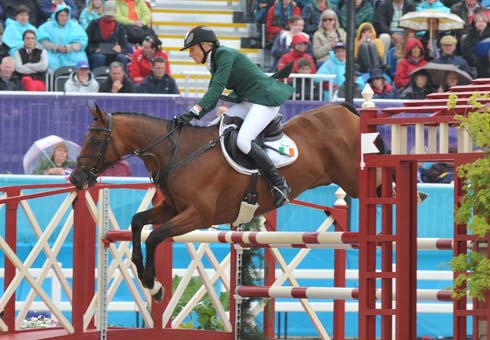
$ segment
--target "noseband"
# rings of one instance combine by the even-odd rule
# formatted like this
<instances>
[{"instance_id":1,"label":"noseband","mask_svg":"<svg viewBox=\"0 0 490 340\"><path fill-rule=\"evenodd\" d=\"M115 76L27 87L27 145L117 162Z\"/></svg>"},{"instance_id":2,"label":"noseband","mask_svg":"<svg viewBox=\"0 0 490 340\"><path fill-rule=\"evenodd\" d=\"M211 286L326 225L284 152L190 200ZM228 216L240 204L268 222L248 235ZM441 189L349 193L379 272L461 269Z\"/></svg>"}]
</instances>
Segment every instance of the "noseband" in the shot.
<instances>
[{"instance_id":1,"label":"noseband","mask_svg":"<svg viewBox=\"0 0 490 340\"><path fill-rule=\"evenodd\" d=\"M115 145L112 135L112 115L109 113L107 113L108 119L108 124L107 128L91 127L87 130L96 132L100 131L105 132L105 136L104 141L98 153L94 155L81 155L77 158L77 162L81 159L87 158L88 159L96 159L95 164L89 168L82 164L81 170L87 175L90 180L96 181L97 177L105 170L113 165L116 162L110 162L106 161L105 156L108 149L111 140L117 157L117 160L122 159Z\"/></svg>"}]
</instances>

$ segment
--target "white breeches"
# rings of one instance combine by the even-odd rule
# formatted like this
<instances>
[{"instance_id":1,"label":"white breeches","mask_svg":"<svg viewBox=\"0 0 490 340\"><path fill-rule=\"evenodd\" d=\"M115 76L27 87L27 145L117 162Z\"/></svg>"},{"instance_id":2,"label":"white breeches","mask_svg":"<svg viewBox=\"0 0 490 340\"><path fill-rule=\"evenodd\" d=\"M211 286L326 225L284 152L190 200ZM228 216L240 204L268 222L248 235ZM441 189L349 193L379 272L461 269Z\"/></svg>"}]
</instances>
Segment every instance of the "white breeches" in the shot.
<instances>
[{"instance_id":1,"label":"white breeches","mask_svg":"<svg viewBox=\"0 0 490 340\"><path fill-rule=\"evenodd\" d=\"M239 131L237 138L237 146L244 154L248 154L251 149L251 143L265 128L273 119L279 111L279 107L269 107L258 104L255 104L247 102L242 102L231 107L226 113L226 115L234 117L241 117L244 121Z\"/></svg>"}]
</instances>

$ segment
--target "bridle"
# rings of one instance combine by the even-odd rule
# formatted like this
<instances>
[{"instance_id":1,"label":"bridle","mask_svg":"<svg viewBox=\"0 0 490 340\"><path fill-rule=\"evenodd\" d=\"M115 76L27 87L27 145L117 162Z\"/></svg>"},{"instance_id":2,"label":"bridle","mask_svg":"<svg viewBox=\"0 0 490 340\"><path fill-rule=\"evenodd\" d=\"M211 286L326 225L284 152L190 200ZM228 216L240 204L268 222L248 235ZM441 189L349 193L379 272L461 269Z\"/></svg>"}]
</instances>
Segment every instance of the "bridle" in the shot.
<instances>
[{"instance_id":1,"label":"bridle","mask_svg":"<svg viewBox=\"0 0 490 340\"><path fill-rule=\"evenodd\" d=\"M99 152L94 155L80 155L77 159L77 164L80 159L88 158L86 159L96 159L95 163L90 168L84 165L81 166L81 170L93 181L96 181L97 177L105 170L110 167L114 165L117 161L113 162L108 162L105 158L106 153L109 147L111 141L117 157L117 160L121 159L120 154L116 148L114 140L112 136L112 115L107 112L108 122L107 128L103 127L89 127L89 131L100 132L100 131L105 132L105 137L102 145Z\"/></svg>"},{"instance_id":2,"label":"bridle","mask_svg":"<svg viewBox=\"0 0 490 340\"><path fill-rule=\"evenodd\" d=\"M158 170L153 176L153 182L158 185L160 175L164 177L164 183L166 183L166 177L174 170L188 163L215 146L217 141L231 131L227 131L199 148L179 162L175 162L175 158L182 139L182 126L175 125L170 121L170 126L167 133L143 148L134 151L123 159L127 159L133 156L150 156L155 159L158 164ZM82 164L81 169L87 176L89 180L96 181L98 176L105 170L113 165L122 158L116 147L112 134L112 115L107 112L108 122L107 127L89 127L88 131L101 132L105 132L105 137L99 152L94 155L81 155L77 158L77 162L81 159L96 159L95 163L90 168ZM170 137L171 146L170 159L164 172L161 172L161 166L159 161L155 154L147 151ZM117 157L115 162L108 162L105 158L106 153L111 143L111 141ZM172 138L172 134L177 130L181 130L176 142Z\"/></svg>"}]
</instances>

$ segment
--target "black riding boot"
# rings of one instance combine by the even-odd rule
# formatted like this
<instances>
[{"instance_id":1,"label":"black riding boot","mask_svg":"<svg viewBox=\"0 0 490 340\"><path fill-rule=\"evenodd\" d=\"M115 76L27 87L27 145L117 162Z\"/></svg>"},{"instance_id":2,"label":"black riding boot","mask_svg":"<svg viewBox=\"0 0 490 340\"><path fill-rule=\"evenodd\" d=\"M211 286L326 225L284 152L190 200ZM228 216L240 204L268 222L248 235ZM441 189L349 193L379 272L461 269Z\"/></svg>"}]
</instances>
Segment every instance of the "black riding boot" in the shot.
<instances>
[{"instance_id":1,"label":"black riding boot","mask_svg":"<svg viewBox=\"0 0 490 340\"><path fill-rule=\"evenodd\" d=\"M261 172L272 187L271 192L273 196L275 206L279 207L288 203L289 203L289 195L290 189L287 184L285 178L279 175L276 168L271 160L265 151L258 145L254 142L252 142L251 145L252 146L251 151L247 154L252 160Z\"/></svg>"}]
</instances>

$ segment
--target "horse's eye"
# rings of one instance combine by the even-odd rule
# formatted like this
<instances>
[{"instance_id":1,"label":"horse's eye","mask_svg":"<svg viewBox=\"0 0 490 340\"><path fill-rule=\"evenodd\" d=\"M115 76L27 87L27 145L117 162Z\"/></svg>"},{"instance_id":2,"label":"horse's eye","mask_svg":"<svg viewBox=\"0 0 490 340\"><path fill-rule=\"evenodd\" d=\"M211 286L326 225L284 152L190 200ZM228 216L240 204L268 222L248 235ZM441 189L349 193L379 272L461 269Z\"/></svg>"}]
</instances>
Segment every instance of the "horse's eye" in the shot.
<instances>
[{"instance_id":1,"label":"horse's eye","mask_svg":"<svg viewBox=\"0 0 490 340\"><path fill-rule=\"evenodd\" d=\"M93 146L97 146L101 145L102 141L101 139L94 137L93 136L90 140L90 141Z\"/></svg>"}]
</instances>

